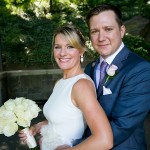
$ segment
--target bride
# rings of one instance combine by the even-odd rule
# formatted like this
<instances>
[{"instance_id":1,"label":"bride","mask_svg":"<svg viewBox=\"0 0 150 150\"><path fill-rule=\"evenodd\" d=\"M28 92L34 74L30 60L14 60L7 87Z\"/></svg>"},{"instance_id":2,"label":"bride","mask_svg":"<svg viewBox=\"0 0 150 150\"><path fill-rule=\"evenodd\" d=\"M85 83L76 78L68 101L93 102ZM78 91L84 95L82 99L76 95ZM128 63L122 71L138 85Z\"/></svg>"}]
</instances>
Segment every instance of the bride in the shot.
<instances>
[{"instance_id":1,"label":"bride","mask_svg":"<svg viewBox=\"0 0 150 150\"><path fill-rule=\"evenodd\" d=\"M45 104L43 108L43 112L47 120L36 124L30 127L30 134L35 135L39 133L41 134L40 146L41 150L53 150L57 149L62 150L107 150L112 148L113 144L113 137L111 128L107 118L103 110L99 104L96 97L96 93L95 89L94 84L90 77L85 74L84 73L81 67L81 63L83 60L83 55L86 49L85 42L84 38L80 31L75 27L71 25L61 26L54 34L53 41L53 51L55 60L60 69L63 71L63 77L57 81L54 87L53 91L48 100ZM77 139L81 139L85 130L88 125L92 133L90 137L86 139L81 143L73 147L72 148L73 142ZM27 137L26 134L21 131L19 133L20 140L26 141ZM67 148L64 147L68 144ZM100 117L102 119L96 119Z\"/></svg>"}]
</instances>

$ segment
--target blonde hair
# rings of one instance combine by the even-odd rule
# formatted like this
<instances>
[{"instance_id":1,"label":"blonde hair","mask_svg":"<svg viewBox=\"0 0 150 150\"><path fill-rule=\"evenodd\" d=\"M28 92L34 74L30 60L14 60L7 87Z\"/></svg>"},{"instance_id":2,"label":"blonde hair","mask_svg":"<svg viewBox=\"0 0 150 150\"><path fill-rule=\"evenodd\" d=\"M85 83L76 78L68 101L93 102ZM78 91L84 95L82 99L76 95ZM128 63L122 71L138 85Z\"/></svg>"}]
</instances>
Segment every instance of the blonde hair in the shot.
<instances>
[{"instance_id":1,"label":"blonde hair","mask_svg":"<svg viewBox=\"0 0 150 150\"><path fill-rule=\"evenodd\" d=\"M52 46L54 49L55 39L56 35L60 34L68 41L70 45L77 49L81 52L85 52L86 48L84 36L82 34L79 30L79 29L72 25L66 25L64 26L63 26L59 28L55 31L53 37Z\"/></svg>"}]
</instances>

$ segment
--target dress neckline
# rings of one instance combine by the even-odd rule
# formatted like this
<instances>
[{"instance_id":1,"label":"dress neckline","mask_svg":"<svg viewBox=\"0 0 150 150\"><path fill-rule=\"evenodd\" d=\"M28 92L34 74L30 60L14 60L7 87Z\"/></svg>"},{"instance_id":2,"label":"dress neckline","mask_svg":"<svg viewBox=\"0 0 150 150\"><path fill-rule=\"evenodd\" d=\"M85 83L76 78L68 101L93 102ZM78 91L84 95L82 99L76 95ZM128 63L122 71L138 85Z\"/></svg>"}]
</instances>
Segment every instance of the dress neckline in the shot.
<instances>
[{"instance_id":1,"label":"dress neckline","mask_svg":"<svg viewBox=\"0 0 150 150\"><path fill-rule=\"evenodd\" d=\"M60 79L64 81L69 80L82 75L85 75L85 73L81 73L83 74L79 74L65 79L64 78Z\"/></svg>"}]
</instances>

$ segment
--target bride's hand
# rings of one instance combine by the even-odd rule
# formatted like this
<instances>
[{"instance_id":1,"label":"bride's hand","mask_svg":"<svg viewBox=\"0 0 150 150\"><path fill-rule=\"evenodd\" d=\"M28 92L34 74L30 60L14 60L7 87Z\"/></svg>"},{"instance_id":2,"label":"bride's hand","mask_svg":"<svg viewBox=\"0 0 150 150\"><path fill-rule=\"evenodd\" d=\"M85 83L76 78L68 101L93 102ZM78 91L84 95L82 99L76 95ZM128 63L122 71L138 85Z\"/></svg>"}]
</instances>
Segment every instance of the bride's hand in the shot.
<instances>
[{"instance_id":1,"label":"bride's hand","mask_svg":"<svg viewBox=\"0 0 150 150\"><path fill-rule=\"evenodd\" d=\"M26 144L27 137L25 133L24 134L23 130L19 130L21 131L18 131L18 135L20 139L21 143L22 144Z\"/></svg>"},{"instance_id":2,"label":"bride's hand","mask_svg":"<svg viewBox=\"0 0 150 150\"><path fill-rule=\"evenodd\" d=\"M29 134L35 136L37 134L39 134L42 126L47 124L47 121L43 121L41 122L40 122L34 125L29 128ZM18 135L22 144L26 144L27 136L21 129L18 133Z\"/></svg>"},{"instance_id":3,"label":"bride's hand","mask_svg":"<svg viewBox=\"0 0 150 150\"><path fill-rule=\"evenodd\" d=\"M26 144L27 137L26 132L25 134L23 130L19 130L18 133L18 135L22 144ZM30 135L35 135L36 134L36 130L34 126L31 126L29 130Z\"/></svg>"},{"instance_id":4,"label":"bride's hand","mask_svg":"<svg viewBox=\"0 0 150 150\"><path fill-rule=\"evenodd\" d=\"M38 133L40 133L41 125L40 124L36 124L32 126L29 128L29 134L34 136ZM26 144L27 137L26 132L25 134L23 130L19 130L18 133L18 135L22 144Z\"/></svg>"},{"instance_id":5,"label":"bride's hand","mask_svg":"<svg viewBox=\"0 0 150 150\"><path fill-rule=\"evenodd\" d=\"M48 123L47 120L45 121L43 121L33 125L33 126L30 127L30 134L34 136L37 134L41 134L40 133L42 126L47 124Z\"/></svg>"},{"instance_id":6,"label":"bride's hand","mask_svg":"<svg viewBox=\"0 0 150 150\"><path fill-rule=\"evenodd\" d=\"M62 146L58 146L55 150L68 150L69 147L70 149L70 146L68 145L60 145Z\"/></svg>"}]
</instances>

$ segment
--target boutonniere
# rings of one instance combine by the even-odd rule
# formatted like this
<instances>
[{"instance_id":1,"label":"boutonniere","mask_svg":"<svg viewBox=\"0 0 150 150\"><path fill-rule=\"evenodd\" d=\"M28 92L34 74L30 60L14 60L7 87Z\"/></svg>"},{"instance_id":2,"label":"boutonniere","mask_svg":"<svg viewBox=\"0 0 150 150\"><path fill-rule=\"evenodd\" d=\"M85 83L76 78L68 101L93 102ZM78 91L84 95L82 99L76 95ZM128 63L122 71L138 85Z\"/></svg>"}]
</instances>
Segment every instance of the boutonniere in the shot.
<instances>
[{"instance_id":1,"label":"boutonniere","mask_svg":"<svg viewBox=\"0 0 150 150\"><path fill-rule=\"evenodd\" d=\"M113 78L116 74L118 72L116 72L118 68L117 66L112 64L107 71L107 75L108 75L106 79L105 83L111 78Z\"/></svg>"},{"instance_id":2,"label":"boutonniere","mask_svg":"<svg viewBox=\"0 0 150 150\"><path fill-rule=\"evenodd\" d=\"M93 62L92 65L92 67L94 67L96 63L97 62Z\"/></svg>"}]
</instances>

